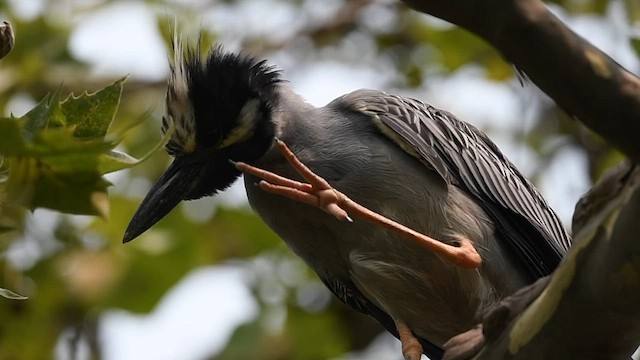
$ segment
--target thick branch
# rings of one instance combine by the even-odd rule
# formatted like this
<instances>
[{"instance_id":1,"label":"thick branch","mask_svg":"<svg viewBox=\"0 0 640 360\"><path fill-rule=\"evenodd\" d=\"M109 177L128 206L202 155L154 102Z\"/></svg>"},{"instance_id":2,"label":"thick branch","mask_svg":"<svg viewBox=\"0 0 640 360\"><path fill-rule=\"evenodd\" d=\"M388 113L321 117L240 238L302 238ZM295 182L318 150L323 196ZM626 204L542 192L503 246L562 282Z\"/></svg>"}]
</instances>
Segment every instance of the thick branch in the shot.
<instances>
[{"instance_id":1,"label":"thick branch","mask_svg":"<svg viewBox=\"0 0 640 360\"><path fill-rule=\"evenodd\" d=\"M640 144L632 134L640 134L640 80L622 67L605 54L569 29L538 0L404 0L411 6L418 10L446 20L465 28L485 39L501 52L505 58L527 74L531 80L553 99L558 105L596 132L635 161L640 163Z\"/></svg>"},{"instance_id":2,"label":"thick branch","mask_svg":"<svg viewBox=\"0 0 640 360\"><path fill-rule=\"evenodd\" d=\"M445 359L467 359L477 351L479 343L485 346L475 359L628 359L640 342L640 308L636 305L640 297L640 243L637 238L637 221L640 216L640 168L626 165L612 172L591 191L584 200L579 203L579 215L573 222L581 227L575 238L575 244L550 279L547 287L543 281L519 292L504 301L489 314L484 324L484 337L475 330L450 340L445 355Z\"/></svg>"}]
</instances>

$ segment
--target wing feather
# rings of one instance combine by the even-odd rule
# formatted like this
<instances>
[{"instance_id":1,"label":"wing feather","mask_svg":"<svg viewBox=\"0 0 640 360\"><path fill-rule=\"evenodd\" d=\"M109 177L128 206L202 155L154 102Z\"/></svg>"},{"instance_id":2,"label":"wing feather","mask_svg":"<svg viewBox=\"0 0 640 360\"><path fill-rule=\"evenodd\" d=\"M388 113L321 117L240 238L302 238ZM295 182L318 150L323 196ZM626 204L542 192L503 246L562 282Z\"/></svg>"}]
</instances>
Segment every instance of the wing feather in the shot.
<instances>
[{"instance_id":1,"label":"wing feather","mask_svg":"<svg viewBox=\"0 0 640 360\"><path fill-rule=\"evenodd\" d=\"M571 244L571 240L557 216L536 189L499 150L495 144L482 132L473 126L458 119L451 114L414 99L397 96L374 90L358 90L335 100L329 106L357 112L370 118L380 131L409 154L416 157L429 168L437 172L449 186L457 186L477 198L479 204L491 217L503 239L522 260L534 278L547 275L553 271Z\"/></svg>"}]
</instances>

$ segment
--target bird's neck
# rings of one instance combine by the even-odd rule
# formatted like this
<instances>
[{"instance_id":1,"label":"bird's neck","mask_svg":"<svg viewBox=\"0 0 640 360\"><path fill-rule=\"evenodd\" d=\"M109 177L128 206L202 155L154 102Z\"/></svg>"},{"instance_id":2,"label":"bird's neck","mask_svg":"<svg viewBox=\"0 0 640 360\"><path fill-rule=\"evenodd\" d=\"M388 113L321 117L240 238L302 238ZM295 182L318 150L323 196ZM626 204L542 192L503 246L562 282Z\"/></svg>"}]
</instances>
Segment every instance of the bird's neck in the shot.
<instances>
[{"instance_id":1,"label":"bird's neck","mask_svg":"<svg viewBox=\"0 0 640 360\"><path fill-rule=\"evenodd\" d=\"M287 83L283 83L278 85L279 98L280 100L278 104L275 108L272 114L272 121L274 125L275 136L286 141L285 134L294 134L297 132L293 129L301 124L299 120L309 116L313 111L317 110L313 105L309 103L301 96L293 91Z\"/></svg>"}]
</instances>

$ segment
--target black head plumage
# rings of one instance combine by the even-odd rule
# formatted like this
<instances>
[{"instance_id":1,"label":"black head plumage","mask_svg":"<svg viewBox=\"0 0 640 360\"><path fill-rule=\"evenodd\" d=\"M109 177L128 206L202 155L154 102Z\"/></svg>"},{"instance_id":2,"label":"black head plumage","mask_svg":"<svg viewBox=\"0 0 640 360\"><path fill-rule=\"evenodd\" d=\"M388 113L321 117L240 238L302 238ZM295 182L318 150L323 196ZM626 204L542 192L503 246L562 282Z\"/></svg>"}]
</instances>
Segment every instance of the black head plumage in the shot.
<instances>
[{"instance_id":1,"label":"black head plumage","mask_svg":"<svg viewBox=\"0 0 640 360\"><path fill-rule=\"evenodd\" d=\"M187 82L196 122L196 131L198 143L211 146L217 141L222 141L224 136L236 126L241 111L249 100L258 100L258 110L260 116L267 116L277 104L278 100L276 86L280 81L279 72L272 67L267 65L265 60L261 60L242 54L225 52L220 45L211 50L205 60L193 54L184 58L188 76Z\"/></svg>"},{"instance_id":2,"label":"black head plumage","mask_svg":"<svg viewBox=\"0 0 640 360\"><path fill-rule=\"evenodd\" d=\"M213 47L206 57L201 57L199 47L184 50L177 36L173 41L174 55L166 98L167 114L163 119L163 132L167 132L172 122L174 130L165 149L174 157L173 162L151 189L131 221L123 238L125 242L132 240L169 213L180 201L194 199L212 195L230 186L242 174L231 164L230 160L252 163L267 153L274 141L275 129L273 115L279 101L279 72L262 61L246 55L226 52L219 46Z\"/></svg>"},{"instance_id":3,"label":"black head plumage","mask_svg":"<svg viewBox=\"0 0 640 360\"><path fill-rule=\"evenodd\" d=\"M174 121L176 132L167 147L170 154L177 155L192 152L195 148L220 146L224 140L234 132L237 138L241 126L247 131L256 132L260 126L259 122L269 121L271 112L279 102L277 86L281 81L280 74L274 67L267 65L266 61L241 53L226 52L221 46L214 46L205 57L201 57L199 47L184 49L177 39L174 43L174 61L171 67L171 76L167 93L167 113ZM163 125L163 132L169 127L166 118Z\"/></svg>"},{"instance_id":4,"label":"black head plumage","mask_svg":"<svg viewBox=\"0 0 640 360\"><path fill-rule=\"evenodd\" d=\"M174 43L174 57L167 92L167 115L163 122L163 132L168 130L168 119L172 119L175 126L174 132L166 147L168 152L187 167L198 167L201 179L183 199L191 199L210 195L229 186L240 174L228 161L233 160L251 163L265 154L273 142L275 131L272 115L279 102L278 84L282 82L280 73L264 61L245 54L227 52L220 46L215 46L203 57L198 47L184 49L177 39Z\"/></svg>"}]
</instances>

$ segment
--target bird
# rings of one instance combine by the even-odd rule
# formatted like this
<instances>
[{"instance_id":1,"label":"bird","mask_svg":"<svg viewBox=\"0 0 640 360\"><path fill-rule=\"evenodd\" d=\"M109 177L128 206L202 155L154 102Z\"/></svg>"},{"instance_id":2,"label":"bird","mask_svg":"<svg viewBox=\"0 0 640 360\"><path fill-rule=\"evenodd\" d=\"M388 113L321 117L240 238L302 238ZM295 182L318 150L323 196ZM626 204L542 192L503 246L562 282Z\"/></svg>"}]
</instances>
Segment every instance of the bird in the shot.
<instances>
[{"instance_id":1,"label":"bird","mask_svg":"<svg viewBox=\"0 0 640 360\"><path fill-rule=\"evenodd\" d=\"M341 96L322 107L313 106L293 91L280 70L265 60L242 51L234 53L215 43L204 53L200 44L186 45L176 36L173 40L173 53L161 131L172 132L165 149L175 159L147 193L124 233L123 242L129 242L154 225L182 201L217 195L243 175L248 202L261 219L311 268L338 299L355 310L370 316L401 341L404 359L418 360L424 354L433 360L443 357L442 345L453 336L474 327L494 304L522 287L554 271L571 244L571 238L545 199L482 131L451 114L419 100L370 89L360 89ZM413 240L393 229L372 225L370 221L350 217L337 203L327 206L339 212L333 214L301 201L283 195L272 189L294 183L294 192L312 191L308 176L315 176L335 193L384 218L408 228L454 250L469 243L482 260L474 266L458 266L417 240ZM289 181L278 184L268 183L275 176ZM301 168L312 175L301 174Z\"/></svg>"}]
</instances>

